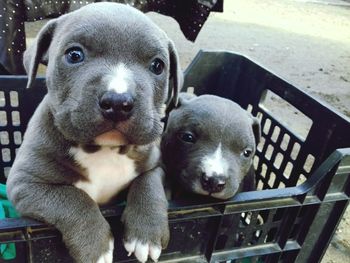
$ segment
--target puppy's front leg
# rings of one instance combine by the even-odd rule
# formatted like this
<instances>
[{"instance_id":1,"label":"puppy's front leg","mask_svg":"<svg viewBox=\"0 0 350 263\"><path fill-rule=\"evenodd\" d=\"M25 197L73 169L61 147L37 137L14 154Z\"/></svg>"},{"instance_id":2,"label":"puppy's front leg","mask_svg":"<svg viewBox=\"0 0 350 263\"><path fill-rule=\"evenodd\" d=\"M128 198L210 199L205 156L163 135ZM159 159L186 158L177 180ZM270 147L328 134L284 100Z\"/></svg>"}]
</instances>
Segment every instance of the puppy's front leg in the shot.
<instances>
[{"instance_id":1,"label":"puppy's front leg","mask_svg":"<svg viewBox=\"0 0 350 263\"><path fill-rule=\"evenodd\" d=\"M168 205L166 198L162 181L164 174L163 170L159 167L158 167L141 175L133 181L128 193L127 202L122 218L125 227L124 240L124 244L125 248L130 254L134 253L137 259L141 262L146 262L149 255L154 261L157 261L161 253L161 249L167 246L169 239L169 232L167 211Z\"/></svg>"},{"instance_id":2,"label":"puppy's front leg","mask_svg":"<svg viewBox=\"0 0 350 263\"><path fill-rule=\"evenodd\" d=\"M16 208L22 215L38 219L53 225L61 232L65 244L74 260L80 263L111 263L113 258L114 239L111 233L109 225L102 215L97 205L87 194L73 186L65 185L54 185L39 183L21 183L16 180L16 185L10 185L13 188L10 194L11 201L15 204ZM30 203L28 200L27 195L30 194Z\"/></svg>"}]
</instances>

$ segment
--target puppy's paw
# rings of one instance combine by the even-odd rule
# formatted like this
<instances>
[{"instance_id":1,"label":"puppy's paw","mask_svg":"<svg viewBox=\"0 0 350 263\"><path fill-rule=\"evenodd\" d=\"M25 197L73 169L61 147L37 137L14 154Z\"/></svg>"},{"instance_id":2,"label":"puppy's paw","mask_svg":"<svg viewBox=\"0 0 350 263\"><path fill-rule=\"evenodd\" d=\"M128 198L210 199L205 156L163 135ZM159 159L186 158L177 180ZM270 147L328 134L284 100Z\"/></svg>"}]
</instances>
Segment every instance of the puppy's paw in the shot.
<instances>
[{"instance_id":1,"label":"puppy's paw","mask_svg":"<svg viewBox=\"0 0 350 263\"><path fill-rule=\"evenodd\" d=\"M70 254L74 260L74 262L81 263L89 262L94 263L113 263L114 238L110 228L110 226L106 220L101 215L97 214L96 217L89 221L84 221L80 224L70 225L69 231L62 232L63 240L65 244L68 249ZM89 228L89 232L85 230Z\"/></svg>"},{"instance_id":2,"label":"puppy's paw","mask_svg":"<svg viewBox=\"0 0 350 263\"><path fill-rule=\"evenodd\" d=\"M114 242L114 238L110 238L109 242L109 246L108 251L107 251L101 255L97 261L97 263L111 263L113 262L113 258Z\"/></svg>"},{"instance_id":3,"label":"puppy's paw","mask_svg":"<svg viewBox=\"0 0 350 263\"><path fill-rule=\"evenodd\" d=\"M146 262L149 257L154 261L157 262L160 256L162 248L164 248L167 246L169 239L169 230L168 225L167 216L162 216L159 214L155 217L156 216L144 215L143 216L132 214L135 216L131 217L129 216L132 215L127 213L123 215L124 220L123 220L125 228L124 239L124 246L127 251L129 256L134 253L135 257L141 262Z\"/></svg>"},{"instance_id":4,"label":"puppy's paw","mask_svg":"<svg viewBox=\"0 0 350 263\"><path fill-rule=\"evenodd\" d=\"M135 239L128 241L129 242L124 241L124 246L125 248L128 252L128 256L130 256L134 253L136 258L141 262L143 263L147 261L148 257L150 257L154 262L158 262L161 252L161 248L159 245L155 245L149 242L150 243L143 243L142 241Z\"/></svg>"}]
</instances>

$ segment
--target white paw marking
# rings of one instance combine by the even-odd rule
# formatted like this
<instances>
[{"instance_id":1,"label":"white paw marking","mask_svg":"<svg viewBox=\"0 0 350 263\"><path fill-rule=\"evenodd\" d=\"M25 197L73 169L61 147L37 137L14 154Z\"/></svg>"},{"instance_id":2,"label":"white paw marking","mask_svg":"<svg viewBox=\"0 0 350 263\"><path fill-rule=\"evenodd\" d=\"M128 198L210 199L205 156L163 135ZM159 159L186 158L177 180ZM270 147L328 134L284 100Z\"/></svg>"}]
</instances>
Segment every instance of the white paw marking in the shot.
<instances>
[{"instance_id":1,"label":"white paw marking","mask_svg":"<svg viewBox=\"0 0 350 263\"><path fill-rule=\"evenodd\" d=\"M109 247L108 251L101 255L99 259L98 258L97 263L112 263L113 261L113 256L114 244L114 240L112 237L109 242Z\"/></svg>"},{"instance_id":2,"label":"white paw marking","mask_svg":"<svg viewBox=\"0 0 350 263\"><path fill-rule=\"evenodd\" d=\"M148 243L144 244L140 242L136 242L135 253L134 251L135 256L140 262L145 263L147 260L148 259L149 247Z\"/></svg>"},{"instance_id":3,"label":"white paw marking","mask_svg":"<svg viewBox=\"0 0 350 263\"><path fill-rule=\"evenodd\" d=\"M153 261L157 262L160 256L161 252L161 247L159 246L147 243L143 243L140 241L135 239L129 242L124 242L124 246L127 251L129 257L134 252L135 256L139 262L145 263L149 256Z\"/></svg>"},{"instance_id":4,"label":"white paw marking","mask_svg":"<svg viewBox=\"0 0 350 263\"><path fill-rule=\"evenodd\" d=\"M128 257L129 255L130 257L135 250L136 245L136 241L135 239L130 242L124 242L124 246L128 253Z\"/></svg>"},{"instance_id":5,"label":"white paw marking","mask_svg":"<svg viewBox=\"0 0 350 263\"><path fill-rule=\"evenodd\" d=\"M161 247L159 246L150 245L149 250L149 254L152 260L156 262L157 262L161 254Z\"/></svg>"}]
</instances>

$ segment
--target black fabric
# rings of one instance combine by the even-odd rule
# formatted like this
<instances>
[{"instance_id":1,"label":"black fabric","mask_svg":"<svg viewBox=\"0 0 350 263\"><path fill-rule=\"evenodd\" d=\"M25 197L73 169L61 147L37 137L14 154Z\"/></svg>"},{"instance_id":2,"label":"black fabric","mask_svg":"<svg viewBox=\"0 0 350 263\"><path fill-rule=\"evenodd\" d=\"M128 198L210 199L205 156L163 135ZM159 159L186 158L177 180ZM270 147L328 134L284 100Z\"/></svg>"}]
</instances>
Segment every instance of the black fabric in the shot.
<instances>
[{"instance_id":1,"label":"black fabric","mask_svg":"<svg viewBox=\"0 0 350 263\"><path fill-rule=\"evenodd\" d=\"M24 74L24 69L22 63L22 55L25 49L25 38L24 23L25 19L24 6L24 1L5 0L1 0L0 3L0 63L2 66L0 69L6 72L0 72L2 74L14 73L19 74Z\"/></svg>"},{"instance_id":2,"label":"black fabric","mask_svg":"<svg viewBox=\"0 0 350 263\"><path fill-rule=\"evenodd\" d=\"M32 22L43 19L57 17L65 13L70 12L90 3L102 1L96 0L88 0L84 1L74 0L0 0L0 74L25 74L22 62L22 58L25 47L25 34L24 21ZM169 16L174 17L178 22L182 31L188 40L194 41L208 17L211 11L223 11L223 0L115 0L105 2L116 2L128 4L144 12L154 11Z\"/></svg>"}]
</instances>

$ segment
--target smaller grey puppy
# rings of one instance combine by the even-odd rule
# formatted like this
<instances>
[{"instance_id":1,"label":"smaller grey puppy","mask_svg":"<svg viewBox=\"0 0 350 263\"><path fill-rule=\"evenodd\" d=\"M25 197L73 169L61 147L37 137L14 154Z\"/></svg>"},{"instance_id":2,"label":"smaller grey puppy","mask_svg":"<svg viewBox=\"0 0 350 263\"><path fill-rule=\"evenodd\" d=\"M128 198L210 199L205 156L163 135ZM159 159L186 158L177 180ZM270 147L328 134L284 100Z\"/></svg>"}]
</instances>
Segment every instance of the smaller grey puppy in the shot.
<instances>
[{"instance_id":1,"label":"smaller grey puppy","mask_svg":"<svg viewBox=\"0 0 350 263\"><path fill-rule=\"evenodd\" d=\"M167 126L162 138L161 146L162 156L166 171L171 182L177 182L177 192L180 184L182 189L196 194L207 195L220 199L226 199L230 198L240 191L247 191L255 189L255 179L253 165L253 157L260 138L260 124L258 120L231 100L211 95L203 95L198 97L185 93L180 93L178 106L170 112L167 122Z\"/></svg>"}]
</instances>

